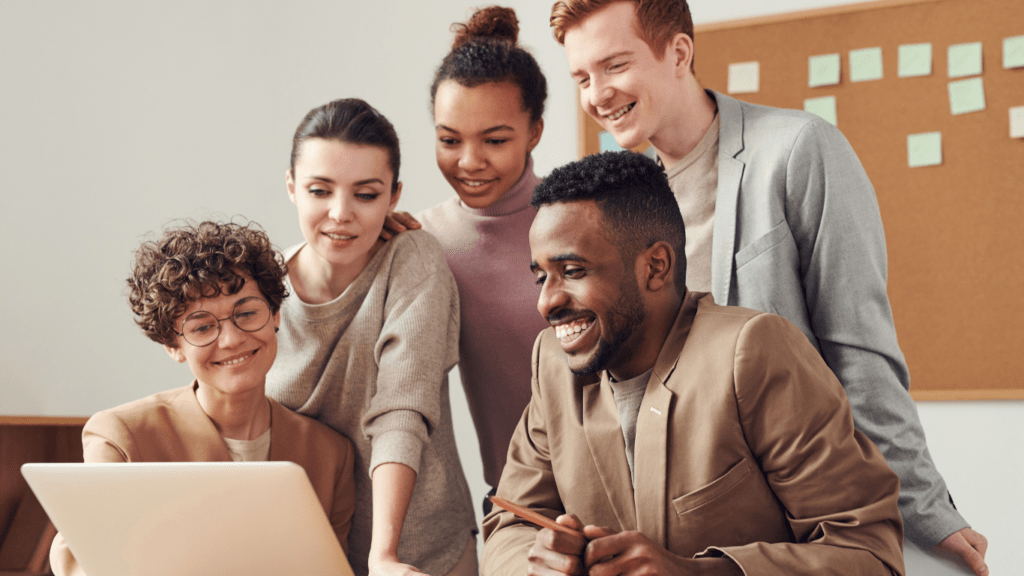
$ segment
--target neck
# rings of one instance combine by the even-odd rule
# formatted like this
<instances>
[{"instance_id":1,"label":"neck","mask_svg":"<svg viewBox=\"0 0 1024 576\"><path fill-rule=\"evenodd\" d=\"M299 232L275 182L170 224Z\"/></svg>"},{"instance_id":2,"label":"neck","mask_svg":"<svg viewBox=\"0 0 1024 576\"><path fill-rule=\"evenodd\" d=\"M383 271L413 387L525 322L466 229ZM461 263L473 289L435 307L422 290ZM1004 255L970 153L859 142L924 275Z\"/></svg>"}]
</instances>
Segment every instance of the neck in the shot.
<instances>
[{"instance_id":1,"label":"neck","mask_svg":"<svg viewBox=\"0 0 1024 576\"><path fill-rule=\"evenodd\" d=\"M682 159L696 147L714 120L716 105L714 99L703 90L692 75L687 75L679 98L678 98L669 124L650 137L650 142L667 168Z\"/></svg>"},{"instance_id":2,"label":"neck","mask_svg":"<svg viewBox=\"0 0 1024 576\"><path fill-rule=\"evenodd\" d=\"M264 393L264 386L234 394L226 394L213 389L200 382L195 393L198 401L204 412L208 415L221 436L233 439L246 440L254 440L270 428L270 404Z\"/></svg>"},{"instance_id":3,"label":"neck","mask_svg":"<svg viewBox=\"0 0 1024 576\"><path fill-rule=\"evenodd\" d=\"M384 245L384 241L378 239L372 248L364 257L347 266L337 266L323 260L307 245L303 246L293 259L295 265L289 268L288 275L297 296L304 302L310 304L321 304L332 301L342 294L359 275L379 249Z\"/></svg>"}]
</instances>

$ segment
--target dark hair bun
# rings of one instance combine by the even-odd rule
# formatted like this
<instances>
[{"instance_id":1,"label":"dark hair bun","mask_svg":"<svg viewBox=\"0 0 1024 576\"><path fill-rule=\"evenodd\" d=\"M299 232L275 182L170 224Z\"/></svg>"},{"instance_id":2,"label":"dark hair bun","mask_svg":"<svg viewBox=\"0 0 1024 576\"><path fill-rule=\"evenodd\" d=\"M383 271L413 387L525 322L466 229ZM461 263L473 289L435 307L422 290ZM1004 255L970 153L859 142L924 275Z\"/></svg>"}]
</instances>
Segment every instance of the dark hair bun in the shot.
<instances>
[{"instance_id":1,"label":"dark hair bun","mask_svg":"<svg viewBox=\"0 0 1024 576\"><path fill-rule=\"evenodd\" d=\"M477 38L499 40L515 45L517 41L519 29L517 18L514 9L497 6L490 6L476 11L465 24L454 24L451 29L456 35L452 48L453 51L466 43Z\"/></svg>"}]
</instances>

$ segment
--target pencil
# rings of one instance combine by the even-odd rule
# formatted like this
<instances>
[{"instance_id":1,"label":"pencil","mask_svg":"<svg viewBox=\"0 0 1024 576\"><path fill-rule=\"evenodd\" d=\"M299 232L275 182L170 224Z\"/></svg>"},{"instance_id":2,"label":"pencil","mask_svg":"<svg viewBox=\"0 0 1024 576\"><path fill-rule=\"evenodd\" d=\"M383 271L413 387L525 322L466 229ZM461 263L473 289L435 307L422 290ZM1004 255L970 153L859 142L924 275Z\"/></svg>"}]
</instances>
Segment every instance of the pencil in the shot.
<instances>
[{"instance_id":1,"label":"pencil","mask_svg":"<svg viewBox=\"0 0 1024 576\"><path fill-rule=\"evenodd\" d=\"M543 515L513 503L506 499L495 496L490 496L490 501L495 505L514 514L519 517L542 527L572 535L582 535L581 533L568 527L558 523Z\"/></svg>"}]
</instances>

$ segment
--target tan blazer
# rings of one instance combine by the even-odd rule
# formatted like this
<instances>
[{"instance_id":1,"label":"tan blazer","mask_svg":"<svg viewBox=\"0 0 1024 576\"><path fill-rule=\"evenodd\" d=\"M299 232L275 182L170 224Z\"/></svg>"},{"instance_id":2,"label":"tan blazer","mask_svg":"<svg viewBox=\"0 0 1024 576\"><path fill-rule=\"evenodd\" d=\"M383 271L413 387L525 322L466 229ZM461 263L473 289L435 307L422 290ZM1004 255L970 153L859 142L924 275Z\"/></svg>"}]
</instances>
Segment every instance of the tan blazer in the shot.
<instances>
[{"instance_id":1,"label":"tan blazer","mask_svg":"<svg viewBox=\"0 0 1024 576\"><path fill-rule=\"evenodd\" d=\"M497 494L554 518L565 511L578 515L584 523L624 530L638 530L676 555L687 557L728 555L748 574L819 574L838 567L852 575L903 573L902 526L897 508L898 480L872 442L854 429L848 400L835 377L799 329L779 316L733 307L720 307L704 294L688 294L657 360L638 414L635 451L635 487L631 482L617 409L606 373L582 380L572 375L552 329L542 332L535 343L532 399L514 435ZM538 530L497 509L484 520L483 575L525 574L526 554Z\"/></svg>"},{"instance_id":2,"label":"tan blazer","mask_svg":"<svg viewBox=\"0 0 1024 576\"><path fill-rule=\"evenodd\" d=\"M227 446L196 399L194 385L163 392L98 413L89 419L83 430L84 461L88 463L113 462L197 462L232 461ZM344 551L348 551L348 536L355 501L354 478L354 451L348 439L315 420L293 412L271 399L271 432L270 461L291 461L303 467ZM56 576L85 576L59 533L51 548L51 567Z\"/></svg>"}]
</instances>

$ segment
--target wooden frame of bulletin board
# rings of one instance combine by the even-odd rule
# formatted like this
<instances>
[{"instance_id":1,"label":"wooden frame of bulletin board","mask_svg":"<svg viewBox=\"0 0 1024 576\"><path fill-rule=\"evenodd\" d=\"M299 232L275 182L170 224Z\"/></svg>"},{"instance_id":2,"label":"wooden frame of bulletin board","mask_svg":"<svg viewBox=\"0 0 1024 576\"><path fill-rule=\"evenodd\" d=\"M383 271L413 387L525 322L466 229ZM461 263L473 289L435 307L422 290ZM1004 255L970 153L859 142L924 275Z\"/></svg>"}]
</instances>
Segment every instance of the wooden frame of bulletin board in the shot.
<instances>
[{"instance_id":1,"label":"wooden frame of bulletin board","mask_svg":"<svg viewBox=\"0 0 1024 576\"><path fill-rule=\"evenodd\" d=\"M890 0L695 27L695 70L700 85L726 93L729 64L759 61L760 91L734 96L748 102L801 110L805 99L835 95L838 127L851 142L875 188L886 234L889 263L888 289L900 344L912 375L911 395L917 400L1024 399L1024 139L1010 138L1010 108L1024 105L1024 68L1003 69L1003 39L1024 34L1020 0ZM947 49L952 44L982 42L985 110L952 115L947 84L960 79L947 75ZM897 75L899 45L932 43L932 70L929 76L901 78ZM908 168L908 135L940 131L942 165ZM849 51L877 46L882 49L883 77L879 80L850 82ZM841 79L838 85L809 88L808 57L835 53L841 55ZM598 125L581 110L580 149L583 155L600 151Z\"/></svg>"}]
</instances>

